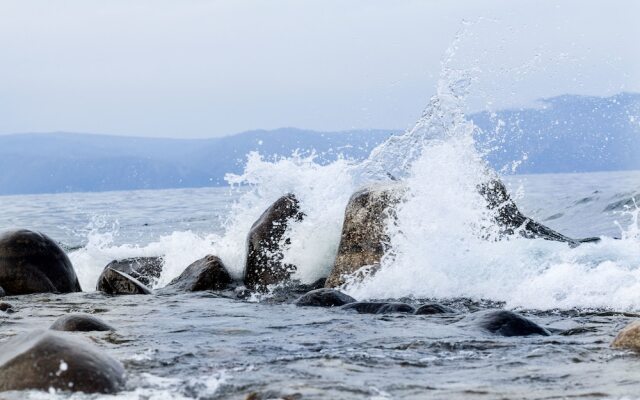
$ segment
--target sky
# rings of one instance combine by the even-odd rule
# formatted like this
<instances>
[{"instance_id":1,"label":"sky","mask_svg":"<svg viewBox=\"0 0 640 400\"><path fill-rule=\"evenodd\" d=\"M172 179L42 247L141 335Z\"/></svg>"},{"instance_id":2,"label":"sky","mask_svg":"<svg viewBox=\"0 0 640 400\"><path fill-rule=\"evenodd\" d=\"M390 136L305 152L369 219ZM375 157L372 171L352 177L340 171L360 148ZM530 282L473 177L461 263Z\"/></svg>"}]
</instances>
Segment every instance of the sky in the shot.
<instances>
[{"instance_id":1,"label":"sky","mask_svg":"<svg viewBox=\"0 0 640 400\"><path fill-rule=\"evenodd\" d=\"M377 128L404 129L412 125L436 89L445 52L450 49L454 55L447 66L471 71L474 81L468 101L468 111L530 106L538 99L567 93L606 96L625 91L640 92L640 1L450 0L260 0L108 0L2 0L0 7L0 134L62 131L158 137L217 137L247 130L292 127L329 131Z\"/></svg>"}]
</instances>

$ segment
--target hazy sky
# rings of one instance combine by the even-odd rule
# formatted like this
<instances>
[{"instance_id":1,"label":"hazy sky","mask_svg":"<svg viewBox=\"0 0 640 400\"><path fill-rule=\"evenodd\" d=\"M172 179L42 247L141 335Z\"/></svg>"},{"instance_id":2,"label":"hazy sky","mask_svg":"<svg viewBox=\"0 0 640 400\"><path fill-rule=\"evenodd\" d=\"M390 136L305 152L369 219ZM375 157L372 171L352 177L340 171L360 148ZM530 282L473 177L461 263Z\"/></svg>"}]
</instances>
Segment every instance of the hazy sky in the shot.
<instances>
[{"instance_id":1,"label":"hazy sky","mask_svg":"<svg viewBox=\"0 0 640 400\"><path fill-rule=\"evenodd\" d=\"M565 93L608 95L623 91L640 91L640 1L555 1L471 0L467 1L285 0L253 1L231 0L209 1L201 0L1 0L0 5L0 133L44 131L68 131L150 136L191 137L219 136L250 129L290 126L321 130L339 130L357 128L405 128L412 124L435 89L443 55L467 20L467 33L458 45L452 65L456 68L472 69L476 78L469 102L471 110L531 104L535 99Z\"/></svg>"}]
</instances>

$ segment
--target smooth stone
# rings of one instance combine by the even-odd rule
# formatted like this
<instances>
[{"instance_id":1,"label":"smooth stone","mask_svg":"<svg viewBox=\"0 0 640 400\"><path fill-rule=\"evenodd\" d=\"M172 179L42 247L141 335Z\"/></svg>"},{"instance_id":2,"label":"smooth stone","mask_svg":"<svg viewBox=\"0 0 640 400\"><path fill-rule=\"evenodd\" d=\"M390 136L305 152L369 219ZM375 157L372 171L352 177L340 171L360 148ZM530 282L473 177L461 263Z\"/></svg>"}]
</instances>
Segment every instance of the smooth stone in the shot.
<instances>
[{"instance_id":1,"label":"smooth stone","mask_svg":"<svg viewBox=\"0 0 640 400\"><path fill-rule=\"evenodd\" d=\"M190 265L183 271L181 275L171 281L166 288L169 288L181 291L193 291L216 290L222 290L228 287L232 281L231 277L221 259L213 255L209 255L196 261Z\"/></svg>"},{"instance_id":2,"label":"smooth stone","mask_svg":"<svg viewBox=\"0 0 640 400\"><path fill-rule=\"evenodd\" d=\"M124 259L111 261L105 268L110 268L125 273L134 278L146 286L151 287L157 283L161 275L164 264L164 259L161 257L133 257Z\"/></svg>"},{"instance_id":3,"label":"smooth stone","mask_svg":"<svg viewBox=\"0 0 640 400\"><path fill-rule=\"evenodd\" d=\"M264 211L260 217L252 226L247 238L247 255L243 280L246 287L252 290L266 291L268 286L285 282L289 280L292 273L296 270L296 266L282 263L284 256L280 247L282 243L289 244L291 238L284 238L285 233L290 222L301 221L305 216L300 210L299 203L294 194L288 194L280 198Z\"/></svg>"},{"instance_id":4,"label":"smooth stone","mask_svg":"<svg viewBox=\"0 0 640 400\"><path fill-rule=\"evenodd\" d=\"M455 310L451 308L435 303L430 303L419 306L414 313L417 315L431 315L438 314L455 313Z\"/></svg>"},{"instance_id":5,"label":"smooth stone","mask_svg":"<svg viewBox=\"0 0 640 400\"><path fill-rule=\"evenodd\" d=\"M151 294L151 290L137 280L126 273L109 268L106 268L99 277L96 290L113 295L126 295Z\"/></svg>"},{"instance_id":6,"label":"smooth stone","mask_svg":"<svg viewBox=\"0 0 640 400\"><path fill-rule=\"evenodd\" d=\"M54 322L50 328L51 330L64 331L75 331L79 332L98 331L114 331L115 329L100 319L87 314L69 314L71 315L66 315L59 318Z\"/></svg>"},{"instance_id":7,"label":"smooth stone","mask_svg":"<svg viewBox=\"0 0 640 400\"><path fill-rule=\"evenodd\" d=\"M62 333L39 330L13 338L0 345L0 391L25 390L30 389L48 391L52 388L57 390L90 393L115 393L125 386L125 370L120 363L86 340Z\"/></svg>"},{"instance_id":8,"label":"smooth stone","mask_svg":"<svg viewBox=\"0 0 640 400\"><path fill-rule=\"evenodd\" d=\"M4 302L0 302L0 311L4 312L11 313L15 312L12 305L9 303Z\"/></svg>"},{"instance_id":9,"label":"smooth stone","mask_svg":"<svg viewBox=\"0 0 640 400\"><path fill-rule=\"evenodd\" d=\"M626 349L632 350L640 353L640 321L634 321L629 324L622 329L617 335L611 345L613 348Z\"/></svg>"},{"instance_id":10,"label":"smooth stone","mask_svg":"<svg viewBox=\"0 0 640 400\"><path fill-rule=\"evenodd\" d=\"M551 332L526 318L514 312L503 310L487 310L485 311L480 311L470 315L468 319L481 328L489 332L497 335L509 337L514 336L519 336L538 335L549 336Z\"/></svg>"},{"instance_id":11,"label":"smooth stone","mask_svg":"<svg viewBox=\"0 0 640 400\"><path fill-rule=\"evenodd\" d=\"M50 238L44 234L27 230L17 230L3 233L0 237L0 285L7 296L40 293L63 293L80 292L81 288L71 262L63 250Z\"/></svg>"},{"instance_id":12,"label":"smooth stone","mask_svg":"<svg viewBox=\"0 0 640 400\"><path fill-rule=\"evenodd\" d=\"M322 288L320 289L313 290L305 294L296 300L294 304L298 306L313 307L334 307L343 306L343 305L356 302L354 298L334 289Z\"/></svg>"},{"instance_id":13,"label":"smooth stone","mask_svg":"<svg viewBox=\"0 0 640 400\"><path fill-rule=\"evenodd\" d=\"M353 310L363 314L378 314L401 313L415 313L415 308L407 304L403 303L368 302L356 302L354 303L349 303L341 308L345 310Z\"/></svg>"}]
</instances>

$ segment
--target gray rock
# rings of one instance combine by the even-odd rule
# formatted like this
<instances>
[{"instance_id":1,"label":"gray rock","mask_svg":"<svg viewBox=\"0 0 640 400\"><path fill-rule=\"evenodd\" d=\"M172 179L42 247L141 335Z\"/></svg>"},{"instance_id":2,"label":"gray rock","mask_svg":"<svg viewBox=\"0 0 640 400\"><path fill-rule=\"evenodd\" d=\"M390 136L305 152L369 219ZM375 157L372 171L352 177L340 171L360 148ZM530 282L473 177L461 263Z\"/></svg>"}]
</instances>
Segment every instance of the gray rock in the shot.
<instances>
[{"instance_id":1,"label":"gray rock","mask_svg":"<svg viewBox=\"0 0 640 400\"><path fill-rule=\"evenodd\" d=\"M71 262L65 253L54 241L44 234L27 230L17 230L3 233L0 237L0 285L7 295L17 295L37 293L61 293L80 292L81 288Z\"/></svg>"},{"instance_id":2,"label":"gray rock","mask_svg":"<svg viewBox=\"0 0 640 400\"><path fill-rule=\"evenodd\" d=\"M455 313L454 309L435 303L429 303L420 306L415 312L416 315L432 315L436 314Z\"/></svg>"},{"instance_id":3,"label":"gray rock","mask_svg":"<svg viewBox=\"0 0 640 400\"><path fill-rule=\"evenodd\" d=\"M66 391L90 393L114 393L122 389L125 384L125 371L120 363L104 353L88 341L66 334L40 330L11 339L0 346L0 391L23 390L33 389L47 391L51 388Z\"/></svg>"},{"instance_id":4,"label":"gray rock","mask_svg":"<svg viewBox=\"0 0 640 400\"><path fill-rule=\"evenodd\" d=\"M372 302L356 302L354 303L349 303L341 308L345 310L353 310L363 314L379 314L402 313L407 313L412 314L415 312L415 308L407 304L403 303Z\"/></svg>"},{"instance_id":5,"label":"gray rock","mask_svg":"<svg viewBox=\"0 0 640 400\"><path fill-rule=\"evenodd\" d=\"M167 285L166 289L173 289L181 291L193 291L216 290L222 290L227 288L232 281L231 277L222 261L217 256L209 255L196 261L187 267L180 276L174 279Z\"/></svg>"},{"instance_id":6,"label":"gray rock","mask_svg":"<svg viewBox=\"0 0 640 400\"><path fill-rule=\"evenodd\" d=\"M487 310L474 313L469 316L465 320L493 334L510 337L511 336L521 336L538 335L549 336L551 332L526 318L513 312L504 310Z\"/></svg>"},{"instance_id":7,"label":"gray rock","mask_svg":"<svg viewBox=\"0 0 640 400\"><path fill-rule=\"evenodd\" d=\"M71 315L66 315L59 318L54 322L50 328L51 330L64 331L75 331L79 332L96 331L114 331L115 329L100 319L87 314L69 314Z\"/></svg>"},{"instance_id":8,"label":"gray rock","mask_svg":"<svg viewBox=\"0 0 640 400\"><path fill-rule=\"evenodd\" d=\"M403 185L395 183L396 184L374 185L362 189L352 195L346 208L344 220L338 252L331 272L326 282L325 287L333 288L344 284L346 276L357 274L362 267L379 265L380 259L388 249L388 243L389 239L386 234L386 225L388 218L396 218L392 207L400 202L405 190Z\"/></svg>"},{"instance_id":9,"label":"gray rock","mask_svg":"<svg viewBox=\"0 0 640 400\"><path fill-rule=\"evenodd\" d=\"M265 291L268 285L277 284L289 280L291 275L296 269L295 265L283 264L283 257L282 246L290 243L290 239L284 237L288 224L293 221L301 221L305 215L300 211L299 202L293 194L287 194L279 199L269 207L253 225L247 239L247 257L245 266L244 283L248 289Z\"/></svg>"},{"instance_id":10,"label":"gray rock","mask_svg":"<svg viewBox=\"0 0 640 400\"><path fill-rule=\"evenodd\" d=\"M151 294L151 290L136 279L125 273L111 268L105 268L99 278L96 289L98 291L113 295L126 295L147 294Z\"/></svg>"},{"instance_id":11,"label":"gray rock","mask_svg":"<svg viewBox=\"0 0 640 400\"><path fill-rule=\"evenodd\" d=\"M6 295L6 293L2 287L0 285L0 297L5 297Z\"/></svg>"},{"instance_id":12,"label":"gray rock","mask_svg":"<svg viewBox=\"0 0 640 400\"><path fill-rule=\"evenodd\" d=\"M295 301L296 306L317 307L336 307L351 303L356 302L354 298L334 289L324 288L313 290L305 294Z\"/></svg>"},{"instance_id":13,"label":"gray rock","mask_svg":"<svg viewBox=\"0 0 640 400\"><path fill-rule=\"evenodd\" d=\"M115 260L109 263L105 268L110 268L125 273L134 278L146 286L153 287L157 282L161 275L164 263L164 259L161 257L135 257L119 260Z\"/></svg>"}]
</instances>

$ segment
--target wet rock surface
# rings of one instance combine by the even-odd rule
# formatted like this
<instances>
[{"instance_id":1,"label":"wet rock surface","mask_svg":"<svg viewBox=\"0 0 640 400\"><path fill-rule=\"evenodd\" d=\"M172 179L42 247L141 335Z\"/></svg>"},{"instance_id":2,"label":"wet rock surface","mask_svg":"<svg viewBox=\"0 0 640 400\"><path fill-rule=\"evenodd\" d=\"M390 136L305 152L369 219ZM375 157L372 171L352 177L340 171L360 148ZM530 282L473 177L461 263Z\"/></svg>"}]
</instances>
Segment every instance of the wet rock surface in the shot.
<instances>
[{"instance_id":1,"label":"wet rock surface","mask_svg":"<svg viewBox=\"0 0 640 400\"><path fill-rule=\"evenodd\" d=\"M616 348L634 350L632 351L640 352L640 321L634 321L626 326L619 332L615 338L612 343L612 347Z\"/></svg>"},{"instance_id":2,"label":"wet rock surface","mask_svg":"<svg viewBox=\"0 0 640 400\"><path fill-rule=\"evenodd\" d=\"M18 295L36 293L61 293L80 292L81 288L71 262L63 250L50 238L44 234L27 230L16 230L0 234L0 285L6 295Z\"/></svg>"},{"instance_id":3,"label":"wet rock surface","mask_svg":"<svg viewBox=\"0 0 640 400\"><path fill-rule=\"evenodd\" d=\"M244 282L245 286L252 290L265 291L268 285L278 284L287 281L296 269L295 265L283 264L283 258L282 247L290 243L290 239L284 237L287 228L290 223L303 220L304 215L300 208L297 198L292 194L287 194L276 201L268 208L252 226L247 238L247 257L245 265Z\"/></svg>"},{"instance_id":4,"label":"wet rock surface","mask_svg":"<svg viewBox=\"0 0 640 400\"><path fill-rule=\"evenodd\" d=\"M161 257L133 257L124 259L111 261L105 268L110 268L125 273L134 278L143 284L148 287L154 287L161 275L164 263L164 259Z\"/></svg>"},{"instance_id":5,"label":"wet rock surface","mask_svg":"<svg viewBox=\"0 0 640 400\"><path fill-rule=\"evenodd\" d=\"M418 307L415 312L416 315L425 315L446 314L455 313L456 311L449 307L436 303L427 303L429 304L424 304Z\"/></svg>"},{"instance_id":6,"label":"wet rock surface","mask_svg":"<svg viewBox=\"0 0 640 400\"><path fill-rule=\"evenodd\" d=\"M362 314L385 314L400 313L413 314L416 309L412 306L404 303L386 302L355 302L353 303L349 303L342 307L343 310L352 310Z\"/></svg>"},{"instance_id":7,"label":"wet rock surface","mask_svg":"<svg viewBox=\"0 0 640 400\"><path fill-rule=\"evenodd\" d=\"M224 290L231 284L232 280L225 266L220 258L212 255L207 256L194 262L185 269L182 274L170 282L165 289L184 291Z\"/></svg>"},{"instance_id":8,"label":"wet rock surface","mask_svg":"<svg viewBox=\"0 0 640 400\"><path fill-rule=\"evenodd\" d=\"M48 391L52 388L56 390L90 393L114 393L122 389L125 383L125 372L121 364L87 341L65 334L41 330L18 336L0 345L0 391L33 389Z\"/></svg>"},{"instance_id":9,"label":"wet rock surface","mask_svg":"<svg viewBox=\"0 0 640 400\"><path fill-rule=\"evenodd\" d=\"M467 319L480 328L494 334L502 336L523 336L536 335L549 336L550 332L532 321L514 312L503 310L487 310L471 314Z\"/></svg>"},{"instance_id":10,"label":"wet rock surface","mask_svg":"<svg viewBox=\"0 0 640 400\"><path fill-rule=\"evenodd\" d=\"M354 298L334 289L322 288L320 289L312 290L295 301L296 306L311 307L334 307L343 306L343 305L356 302Z\"/></svg>"},{"instance_id":11,"label":"wet rock surface","mask_svg":"<svg viewBox=\"0 0 640 400\"><path fill-rule=\"evenodd\" d=\"M151 294L151 290L134 278L123 272L107 267L99 277L96 290L111 295L130 295Z\"/></svg>"},{"instance_id":12,"label":"wet rock surface","mask_svg":"<svg viewBox=\"0 0 640 400\"><path fill-rule=\"evenodd\" d=\"M51 325L50 329L58 331L80 332L99 331L114 331L114 328L100 319L91 315L85 314L70 314L59 318Z\"/></svg>"}]
</instances>

